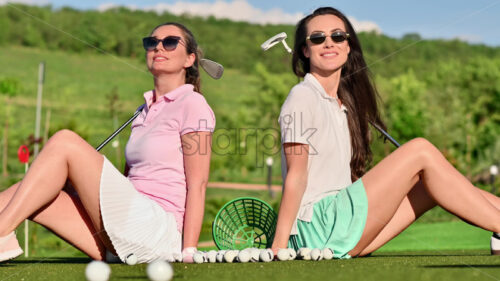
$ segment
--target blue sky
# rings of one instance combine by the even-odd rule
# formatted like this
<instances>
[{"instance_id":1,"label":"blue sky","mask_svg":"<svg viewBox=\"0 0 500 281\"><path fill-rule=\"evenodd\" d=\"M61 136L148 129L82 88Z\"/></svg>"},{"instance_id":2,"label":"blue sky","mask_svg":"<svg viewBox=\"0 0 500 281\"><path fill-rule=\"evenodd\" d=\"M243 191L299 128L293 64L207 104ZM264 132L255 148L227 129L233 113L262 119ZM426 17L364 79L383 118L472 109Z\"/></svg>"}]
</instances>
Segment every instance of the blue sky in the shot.
<instances>
[{"instance_id":1,"label":"blue sky","mask_svg":"<svg viewBox=\"0 0 500 281\"><path fill-rule=\"evenodd\" d=\"M54 7L69 6L81 9L95 9L108 7L112 4L129 6L139 9L160 9L182 11L190 11L194 13L207 13L211 11L221 18L228 15L228 11L224 12L221 7L233 7L229 16L238 19L259 22L270 20L291 23L302 16L321 6L332 6L341 10L349 17L358 23L359 29L376 29L387 35L394 37L399 37L406 33L416 32L425 38L442 38L446 39L457 38L474 43L482 43L492 46L500 46L500 0L422 0L418 1L390 0L371 1L351 0L317 0L313 1L299 0L279 0L275 1L265 0L167 0L161 1L149 0L141 1L119 0L95 0L81 1L59 0L18 0L22 2L44 4L51 3ZM246 7L239 12L235 12L236 7ZM6 0L0 0L1 5Z\"/></svg>"}]
</instances>

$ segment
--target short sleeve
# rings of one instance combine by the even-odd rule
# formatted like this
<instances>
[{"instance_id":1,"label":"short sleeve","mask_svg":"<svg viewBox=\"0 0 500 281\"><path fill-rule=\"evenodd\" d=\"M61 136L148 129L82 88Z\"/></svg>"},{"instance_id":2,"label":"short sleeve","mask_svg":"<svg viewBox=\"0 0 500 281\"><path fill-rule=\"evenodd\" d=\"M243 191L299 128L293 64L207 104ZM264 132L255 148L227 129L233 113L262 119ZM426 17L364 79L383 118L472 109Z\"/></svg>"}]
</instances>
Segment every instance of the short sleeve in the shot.
<instances>
[{"instance_id":1,"label":"short sleeve","mask_svg":"<svg viewBox=\"0 0 500 281\"><path fill-rule=\"evenodd\" d=\"M313 97L311 91L307 88L297 84L291 91L281 109L279 120L281 131L281 143L292 143L311 144L309 139L317 129L314 125L314 110L312 101Z\"/></svg>"},{"instance_id":2,"label":"short sleeve","mask_svg":"<svg viewBox=\"0 0 500 281\"><path fill-rule=\"evenodd\" d=\"M215 127L215 116L212 110L202 95L198 93L192 93L189 98L185 100L184 105L184 110L183 118L181 126L180 134L182 135L193 132L200 131L206 131L213 132Z\"/></svg>"}]
</instances>

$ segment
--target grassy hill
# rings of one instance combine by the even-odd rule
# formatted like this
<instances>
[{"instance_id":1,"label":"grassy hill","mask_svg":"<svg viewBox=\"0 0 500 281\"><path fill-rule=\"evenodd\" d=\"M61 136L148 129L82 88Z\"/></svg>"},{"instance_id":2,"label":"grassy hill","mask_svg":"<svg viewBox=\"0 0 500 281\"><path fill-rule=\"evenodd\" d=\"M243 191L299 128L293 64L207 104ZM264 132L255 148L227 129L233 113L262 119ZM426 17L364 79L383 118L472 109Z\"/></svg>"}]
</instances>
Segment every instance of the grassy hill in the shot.
<instances>
[{"instance_id":1,"label":"grassy hill","mask_svg":"<svg viewBox=\"0 0 500 281\"><path fill-rule=\"evenodd\" d=\"M12 107L10 121L12 127L9 132L9 170L21 174L24 168L17 163L17 147L25 141L29 135L34 133L34 127L38 73L38 66L41 61L46 62L46 72L43 93L43 116L42 125L45 124L47 113L50 109L50 132L67 127L77 131L95 147L115 129L110 106L110 97L113 92L118 94L117 116L120 124L128 119L139 105L144 102L142 94L153 87L152 77L141 62L133 59L119 58L110 55L88 54L83 55L79 54L12 46L0 48L0 63L3 67L2 76L15 77L21 82L22 91L12 99ZM237 113L234 109L236 104L241 104L242 98L250 96L256 89L254 76L242 75L241 71L234 69L226 69L223 78L215 80L202 73L202 90L205 97L215 112L220 113L223 118L218 118L218 124L223 123L224 118L229 118ZM111 146L103 148L103 153L116 164L123 160L118 160ZM128 138L129 129L125 129L119 138L122 149ZM214 162L219 157L214 154Z\"/></svg>"}]
</instances>

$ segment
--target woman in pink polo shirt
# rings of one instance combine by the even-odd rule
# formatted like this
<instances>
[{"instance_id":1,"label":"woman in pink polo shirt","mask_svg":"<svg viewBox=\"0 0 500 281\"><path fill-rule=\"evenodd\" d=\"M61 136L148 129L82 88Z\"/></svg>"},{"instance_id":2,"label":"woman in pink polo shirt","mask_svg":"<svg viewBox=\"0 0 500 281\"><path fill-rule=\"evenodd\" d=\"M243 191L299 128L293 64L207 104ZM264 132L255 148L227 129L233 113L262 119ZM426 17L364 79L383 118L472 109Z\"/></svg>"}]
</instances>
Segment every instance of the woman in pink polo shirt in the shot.
<instances>
[{"instance_id":1,"label":"woman in pink polo shirt","mask_svg":"<svg viewBox=\"0 0 500 281\"><path fill-rule=\"evenodd\" d=\"M105 260L107 250L114 252L123 262L131 254L135 254L139 263L150 262L157 259L192 262L192 255L196 249L203 219L205 192L208 177L211 152L211 136L216 122L213 112L200 92L199 55L197 44L192 33L183 25L176 23L166 23L155 28L149 37L143 39L147 65L154 78L154 90L144 93L146 105L141 114L132 124L130 138L125 151L127 162L124 176L109 161L75 133L65 130L56 133L47 143L21 182L15 184L0 194L0 261L14 258L22 253L14 233L17 226L27 218L44 226L94 259ZM67 180L71 182L78 195L73 195L62 188Z\"/></svg>"}]
</instances>

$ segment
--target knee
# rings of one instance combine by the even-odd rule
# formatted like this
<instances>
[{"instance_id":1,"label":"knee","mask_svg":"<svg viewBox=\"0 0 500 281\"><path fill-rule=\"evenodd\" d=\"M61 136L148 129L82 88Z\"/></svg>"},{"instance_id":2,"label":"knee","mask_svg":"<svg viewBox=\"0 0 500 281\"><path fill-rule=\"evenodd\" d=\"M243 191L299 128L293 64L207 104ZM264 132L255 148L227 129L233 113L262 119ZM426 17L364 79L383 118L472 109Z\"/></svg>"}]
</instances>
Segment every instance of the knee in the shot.
<instances>
[{"instance_id":1,"label":"knee","mask_svg":"<svg viewBox=\"0 0 500 281\"><path fill-rule=\"evenodd\" d=\"M424 138L415 138L408 142L408 147L412 152L413 155L419 160L420 160L425 163L435 160L441 153L439 151L433 144L426 139Z\"/></svg>"},{"instance_id":2,"label":"knee","mask_svg":"<svg viewBox=\"0 0 500 281\"><path fill-rule=\"evenodd\" d=\"M56 146L60 149L61 149L67 145L72 143L79 137L76 133L72 131L67 129L63 129L55 133L49 140L46 145L47 146Z\"/></svg>"}]
</instances>

